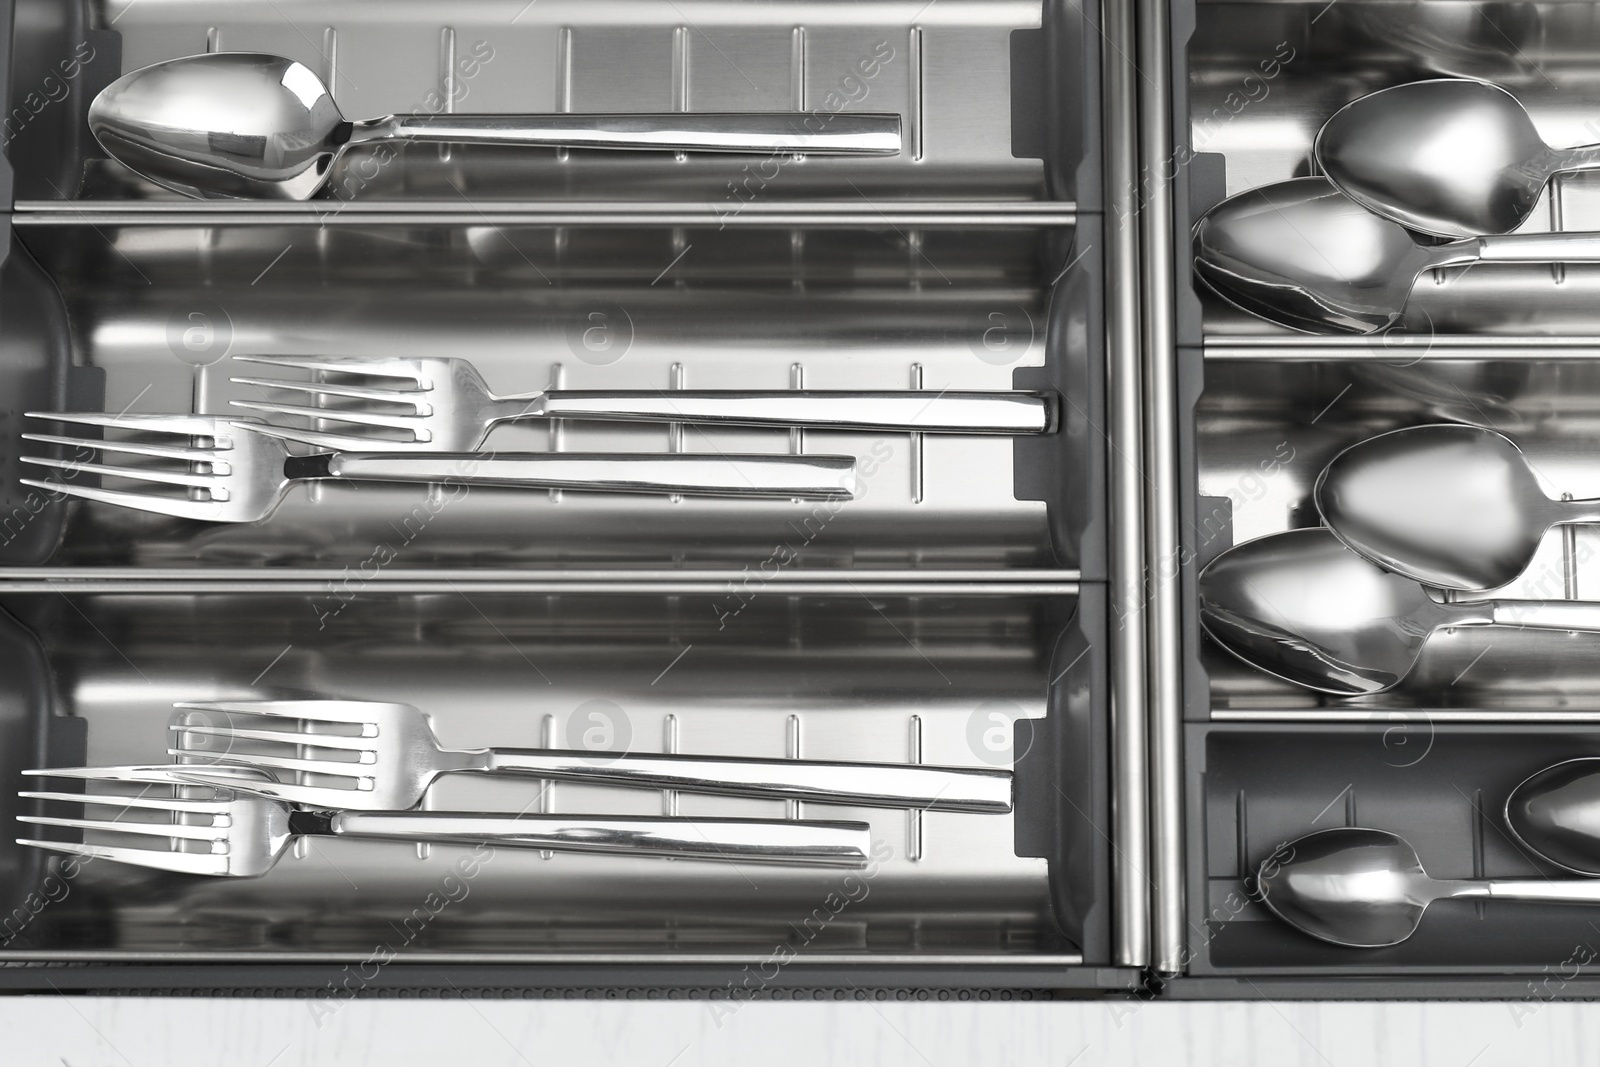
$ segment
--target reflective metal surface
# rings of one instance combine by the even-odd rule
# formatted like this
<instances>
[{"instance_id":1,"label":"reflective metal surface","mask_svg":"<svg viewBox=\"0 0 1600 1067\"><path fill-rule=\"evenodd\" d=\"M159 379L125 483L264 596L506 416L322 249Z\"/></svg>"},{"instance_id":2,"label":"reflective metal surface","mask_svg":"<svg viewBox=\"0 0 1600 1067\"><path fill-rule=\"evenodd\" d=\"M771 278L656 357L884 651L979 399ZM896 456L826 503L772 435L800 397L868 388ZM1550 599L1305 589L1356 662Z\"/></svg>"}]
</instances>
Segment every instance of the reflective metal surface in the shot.
<instances>
[{"instance_id":1,"label":"reflective metal surface","mask_svg":"<svg viewBox=\"0 0 1600 1067\"><path fill-rule=\"evenodd\" d=\"M464 452L478 448L497 424L525 419L573 418L582 420L949 433L1043 433L1055 422L1052 402L1048 397L1018 392L921 394L911 390L870 393L843 391L650 391L586 392L545 390L502 396L492 393L470 361L446 357L367 360L336 356L316 358L233 356L237 361L312 372L316 380L287 377L232 377L230 382L262 389L268 400L233 400L233 407L336 427L298 432L298 440L324 448Z\"/></svg>"},{"instance_id":2,"label":"reflective metal surface","mask_svg":"<svg viewBox=\"0 0 1600 1067\"><path fill-rule=\"evenodd\" d=\"M1278 856L1265 862L1259 874L1262 901L1280 918L1313 937L1348 947L1381 948L1401 943L1414 934L1429 904L1441 899L1484 898L1507 901L1600 904L1600 881L1500 881L1433 878L1426 873L1414 849L1402 837L1386 831L1354 827L1321 831L1285 844Z\"/></svg>"},{"instance_id":3,"label":"reflective metal surface","mask_svg":"<svg viewBox=\"0 0 1600 1067\"><path fill-rule=\"evenodd\" d=\"M925 12L884 0L843 5L753 6L730 0L692 0L676 4L600 4L578 0L455 0L447 6L403 2L379 20L362 1L193 4L177 0L110 0L94 4L96 23L122 35L121 72L205 51L262 51L294 59L317 74L347 116L392 115L445 124L457 113L570 115L652 113L689 121L699 112L799 112L830 125L870 113L899 115L904 145L896 157L739 157L709 153L622 152L463 145L419 145L400 152L388 143L353 146L332 167L327 194L345 203L372 200L667 200L714 205L729 215L764 201L959 199L1023 202L1073 196L1085 135L1081 103L1093 78L1078 57L1084 45L1052 28L1046 34L1062 51L1041 70L1038 58L1025 58L1015 76L1029 103L1013 121L1013 33L1036 36L1042 21L1038 0L944 0ZM114 162L89 160L81 195L148 202L177 196ZM44 175L23 179L19 195L70 199L77 191ZM1047 26L1069 20L1049 2L1042 16ZM1013 155L1013 127L1026 131Z\"/></svg>"},{"instance_id":4,"label":"reflective metal surface","mask_svg":"<svg viewBox=\"0 0 1600 1067\"><path fill-rule=\"evenodd\" d=\"M269 517L296 481L329 479L411 483L459 487L486 486L770 498L851 499L855 464L853 457L751 456L722 454L704 457L627 454L528 454L344 452L292 455L285 442L298 442L301 435L249 418L162 413L126 414L28 412L30 419L124 431L132 437L107 439L31 434L22 438L87 455L101 452L101 461L25 456L22 461L69 474L89 474L135 484L133 489L114 489L24 478L21 483L46 492L197 521L253 523Z\"/></svg>"},{"instance_id":5,"label":"reflective metal surface","mask_svg":"<svg viewBox=\"0 0 1600 1067\"><path fill-rule=\"evenodd\" d=\"M1392 431L1351 447L1335 458L1319 478L1313 494L1325 523L1347 546L1391 570L1433 586L1470 591L1498 588L1513 582L1528 568L1551 525L1600 521L1600 506L1591 501L1555 501L1545 493L1527 459L1507 436L1477 426L1435 425Z\"/></svg>"},{"instance_id":6,"label":"reflective metal surface","mask_svg":"<svg viewBox=\"0 0 1600 1067\"><path fill-rule=\"evenodd\" d=\"M3 603L36 633L58 703L39 725L76 764L163 763L177 700L232 700L317 695L415 703L428 708L440 745L467 750L495 742L542 748L619 751L837 760L1042 771L1076 799L1093 763L1092 745L1059 751L1038 734L1027 754L1010 748L1013 718L1057 717L1049 683L1077 685L1076 651L1054 662L1068 607L1049 597L755 597L742 608L721 595L656 596L615 591L607 595L188 595L7 597ZM869 823L873 845L868 868L860 872L500 850L470 878L459 867L472 849L311 837L258 880L198 879L92 861L71 882L73 890L0 947L3 956L162 951L209 958L247 952L364 959L379 943L413 956L537 954L765 959L780 943L810 954L1034 957L1073 952L1082 935L1087 852L1101 840L1089 824L1063 829L1032 814L923 813L540 781L513 775L444 775L430 789L428 809L514 814L839 819ZM13 686L38 669L8 651ZM832 892L840 895L826 921L812 914ZM452 900L422 908L431 891ZM8 746L27 749L10 724Z\"/></svg>"},{"instance_id":7,"label":"reflective metal surface","mask_svg":"<svg viewBox=\"0 0 1600 1067\"><path fill-rule=\"evenodd\" d=\"M1436 630L1460 626L1507 625L1535 629L1600 631L1600 602L1481 600L1446 602L1433 599L1425 585L1385 570L1347 548L1326 527L1283 532L1234 546L1215 558L1200 574L1201 618L1208 632L1236 656L1276 676L1313 689L1343 695L1380 693L1399 684L1416 663L1424 643Z\"/></svg>"},{"instance_id":8,"label":"reflective metal surface","mask_svg":"<svg viewBox=\"0 0 1600 1067\"><path fill-rule=\"evenodd\" d=\"M1570 871L1590 875L1600 875L1600 759L1586 758L1565 761L1535 772L1517 786L1507 798L1504 810L1506 825L1517 840L1543 858Z\"/></svg>"},{"instance_id":9,"label":"reflective metal surface","mask_svg":"<svg viewBox=\"0 0 1600 1067\"><path fill-rule=\"evenodd\" d=\"M542 779L763 798L917 809L1003 813L1011 811L1011 775L1008 771L801 760L763 760L683 754L653 756L622 752L490 748L462 750L440 748L426 714L409 705L366 701L294 700L276 701L180 702L178 708L198 713L199 723L174 725L180 740L169 756L189 755L182 742L199 738L203 758L283 774L280 780L240 786L258 794L318 808L408 809L420 802L439 775L456 772L513 773ZM196 780L209 781L210 768L188 768ZM231 768L218 770L225 782Z\"/></svg>"},{"instance_id":10,"label":"reflective metal surface","mask_svg":"<svg viewBox=\"0 0 1600 1067\"><path fill-rule=\"evenodd\" d=\"M1507 91L1487 83L1463 79L1437 79L1390 87L1350 103L1331 117L1318 134L1314 153L1323 172L1342 192L1365 207L1422 233L1461 238L1508 233L1520 227L1533 213L1549 179L1556 173L1600 167L1600 151L1595 147L1554 150L1543 141L1526 110Z\"/></svg>"},{"instance_id":11,"label":"reflective metal surface","mask_svg":"<svg viewBox=\"0 0 1600 1067\"><path fill-rule=\"evenodd\" d=\"M339 155L355 145L397 141L761 153L794 152L853 155L897 155L900 150L900 115L855 114L818 117L803 114L511 115L400 115L352 122L342 117L329 89L309 67L281 56L249 52L215 52L168 60L130 72L100 92L88 110L89 125L97 140L113 157L158 184L196 198L310 199L329 181Z\"/></svg>"},{"instance_id":12,"label":"reflective metal surface","mask_svg":"<svg viewBox=\"0 0 1600 1067\"><path fill-rule=\"evenodd\" d=\"M446 845L467 843L567 852L740 863L765 863L861 869L867 862L872 841L865 823L732 819L622 818L457 812L296 812L290 805L258 795L250 778L238 774L188 775L183 765L168 767L76 768L32 769L28 774L79 781L94 787L108 782L134 791L95 789L80 793L28 790L18 796L85 814L17 817L25 825L77 831L83 840L16 839L18 844L88 860L104 860L176 873L217 877L256 878L268 872L299 837L321 835Z\"/></svg>"},{"instance_id":13,"label":"reflective metal surface","mask_svg":"<svg viewBox=\"0 0 1600 1067\"><path fill-rule=\"evenodd\" d=\"M260 389L236 383L230 353L407 358L466 351L488 384L504 391L549 382L574 390L788 389L950 392L1008 390L1036 375L1047 380L1090 357L1092 255L1079 259L1070 231L1028 228L848 229L484 226L368 226L80 226L36 231L29 243L63 291L72 344L92 374L103 372L105 409L132 413L187 410L226 415L232 400L263 400ZM856 500L830 504L531 493L491 488L453 493L397 486L295 488L263 523L226 529L138 517L125 509L37 500L34 513L68 514L52 563L366 565L377 550L402 565L698 567L757 567L776 554L789 566L996 568L1071 565L1077 552L1066 531L1093 518L1078 501L1091 470L1073 459L1099 442L1093 404L1073 394L1060 401L1060 430L1022 445L1007 439L545 420L499 425L484 443L495 452L851 454L859 462ZM1056 463L1063 473L1038 490L1019 489L1018 476ZM16 524L37 523L23 492L12 501Z\"/></svg>"},{"instance_id":14,"label":"reflective metal surface","mask_svg":"<svg viewBox=\"0 0 1600 1067\"><path fill-rule=\"evenodd\" d=\"M1600 261L1600 234L1571 233L1473 238L1440 244L1425 244L1401 225L1379 217L1352 201L1324 178L1302 178L1249 190L1217 204L1196 224L1194 238L1195 270L1218 294L1253 315L1300 331L1374 333L1400 323L1417 280L1426 271L1485 262Z\"/></svg>"}]
</instances>

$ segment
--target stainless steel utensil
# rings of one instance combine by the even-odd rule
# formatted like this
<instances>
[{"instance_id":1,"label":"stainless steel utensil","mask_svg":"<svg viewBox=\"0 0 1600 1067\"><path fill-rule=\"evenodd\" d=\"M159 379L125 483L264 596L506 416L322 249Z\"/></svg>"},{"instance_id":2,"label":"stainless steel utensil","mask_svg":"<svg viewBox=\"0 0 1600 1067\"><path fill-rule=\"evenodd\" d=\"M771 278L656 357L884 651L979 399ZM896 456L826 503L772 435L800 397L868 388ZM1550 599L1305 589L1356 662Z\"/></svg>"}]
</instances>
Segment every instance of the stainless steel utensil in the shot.
<instances>
[{"instance_id":1,"label":"stainless steel utensil","mask_svg":"<svg viewBox=\"0 0 1600 1067\"><path fill-rule=\"evenodd\" d=\"M1444 627L1505 625L1537 629L1600 631L1600 603L1566 601L1486 600L1441 603L1415 580L1386 571L1343 545L1329 529L1318 528L1289 531L1244 542L1221 553L1204 568L1199 578L1202 622L1207 632L1231 653L1258 669L1301 686L1342 696L1383 692L1396 686L1410 671L1431 633Z\"/></svg>"},{"instance_id":2,"label":"stainless steel utensil","mask_svg":"<svg viewBox=\"0 0 1600 1067\"><path fill-rule=\"evenodd\" d=\"M240 770L230 778L218 774L206 781L190 777L185 766L161 767L58 768L27 770L23 774L142 786L135 796L24 790L21 797L107 809L113 814L96 817L17 816L22 823L82 830L86 834L115 836L119 844L18 839L20 845L185 873L227 877L257 877L270 870L295 837L308 835L454 844L481 843L555 851L848 868L864 867L870 848L870 829L863 823L709 818L462 813L439 811L395 812L294 811L288 804L263 797L249 787L261 776ZM149 795L169 786L171 795Z\"/></svg>"},{"instance_id":3,"label":"stainless steel utensil","mask_svg":"<svg viewBox=\"0 0 1600 1067\"><path fill-rule=\"evenodd\" d=\"M1379 90L1347 104L1324 124L1316 139L1314 151L1321 170L1344 193L1368 209L1420 232L1459 238L1508 233L1527 221L1552 175L1600 167L1600 145L1555 150L1543 141L1525 108L1509 92L1485 82L1452 78L1414 82Z\"/></svg>"},{"instance_id":4,"label":"stainless steel utensil","mask_svg":"<svg viewBox=\"0 0 1600 1067\"><path fill-rule=\"evenodd\" d=\"M128 73L103 90L89 106L90 129L109 155L159 185L196 198L309 199L326 183L340 154L352 146L380 142L412 141L649 150L870 155L897 155L900 149L900 117L893 113L729 113L482 115L439 113L399 115L354 122L344 119L320 77L300 63L276 55L240 52L203 54L165 61Z\"/></svg>"},{"instance_id":5,"label":"stainless steel utensil","mask_svg":"<svg viewBox=\"0 0 1600 1067\"><path fill-rule=\"evenodd\" d=\"M25 433L22 438L69 448L164 461L164 466L122 460L114 464L30 456L18 457L25 463L178 489L182 496L157 489L112 490L68 483L19 479L22 483L71 496L194 520L249 523L270 516L294 481L332 479L772 498L850 499L855 459L843 456L601 453L439 454L329 453L293 457L283 442L294 435L247 417L171 414L29 413L30 418L136 432L139 439L95 439ZM146 438L189 437L187 444L153 443Z\"/></svg>"},{"instance_id":6,"label":"stainless steel utensil","mask_svg":"<svg viewBox=\"0 0 1600 1067\"><path fill-rule=\"evenodd\" d=\"M1401 944L1415 933L1429 904L1442 899L1488 899L1524 902L1600 904L1600 880L1542 880L1436 879L1427 874L1412 846L1398 835L1382 830L1355 827L1330 829L1310 834L1282 846L1258 868L1258 894L1262 902L1283 921L1320 940L1351 947L1376 948Z\"/></svg>"},{"instance_id":7,"label":"stainless steel utensil","mask_svg":"<svg viewBox=\"0 0 1600 1067\"><path fill-rule=\"evenodd\" d=\"M1600 758L1587 757L1563 761L1532 774L1509 793L1505 808L1505 820L1512 834L1529 849L1554 864L1584 875L1600 875Z\"/></svg>"},{"instance_id":8,"label":"stainless steel utensil","mask_svg":"<svg viewBox=\"0 0 1600 1067\"><path fill-rule=\"evenodd\" d=\"M239 361L341 375L339 382L246 377L231 378L234 383L306 395L338 406L314 406L276 401L230 401L234 406L260 412L350 424L351 431L295 430L287 438L332 449L362 448L438 452L467 452L479 447L496 424L519 419L562 418L632 422L664 422L902 432L982 434L1036 434L1051 428L1052 408L1045 396L1026 392L806 391L666 391L541 391L505 396L494 395L470 361L451 357L391 358L234 356Z\"/></svg>"},{"instance_id":9,"label":"stainless steel utensil","mask_svg":"<svg viewBox=\"0 0 1600 1067\"><path fill-rule=\"evenodd\" d=\"M354 809L404 809L419 803L438 775L455 772L511 773L554 780L853 805L1005 814L1011 810L1011 772L998 769L543 749L447 750L438 744L427 714L407 704L348 700L280 700L266 701L181 702L176 708L213 714L251 716L293 720L309 729L269 722L262 726L173 724L172 731L219 740L230 746L224 753L204 752L218 759L275 771L297 772L335 780L340 784L265 783L250 787L267 796L314 806ZM197 751L174 746L169 755L194 757ZM187 770L204 775L205 764ZM233 751L239 741L254 746Z\"/></svg>"},{"instance_id":10,"label":"stainless steel utensil","mask_svg":"<svg viewBox=\"0 0 1600 1067\"><path fill-rule=\"evenodd\" d=\"M1436 587L1473 591L1496 588L1513 581L1527 568L1547 531L1555 524L1600 522L1600 500L1554 500L1544 492L1521 450L1508 438L1493 430L1465 425L1432 425L1394 430L1349 447L1333 459L1318 478L1313 495L1326 524L1347 546L1390 570Z\"/></svg>"},{"instance_id":11,"label":"stainless steel utensil","mask_svg":"<svg viewBox=\"0 0 1600 1067\"><path fill-rule=\"evenodd\" d=\"M1195 225L1193 244L1197 274L1220 295L1247 312L1280 325L1312 334L1337 331L1367 334L1387 329L1400 320L1418 276L1427 270L1478 263L1600 262L1600 234L1574 232L1480 237L1438 244L1424 244L1399 224L1373 214L1342 193L1326 178L1312 177L1279 182L1239 193L1214 206Z\"/></svg>"}]
</instances>

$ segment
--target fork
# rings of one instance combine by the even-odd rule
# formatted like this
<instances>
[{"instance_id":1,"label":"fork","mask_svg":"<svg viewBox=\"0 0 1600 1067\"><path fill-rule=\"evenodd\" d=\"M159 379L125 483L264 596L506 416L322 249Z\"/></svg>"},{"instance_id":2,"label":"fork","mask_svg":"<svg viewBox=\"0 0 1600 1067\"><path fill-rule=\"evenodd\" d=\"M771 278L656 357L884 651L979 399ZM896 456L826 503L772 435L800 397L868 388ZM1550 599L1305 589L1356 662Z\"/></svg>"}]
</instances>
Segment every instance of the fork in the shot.
<instances>
[{"instance_id":1,"label":"fork","mask_svg":"<svg viewBox=\"0 0 1600 1067\"><path fill-rule=\"evenodd\" d=\"M840 804L1000 814L1012 810L1011 772L997 769L691 755L614 753L583 750L445 749L439 745L426 713L407 704L348 700L181 702L178 709L230 716L227 725L172 724L175 733L222 739L230 751L204 754L227 762L338 779L340 784L265 783L249 787L265 795L317 807L403 809L419 803L435 778L449 772L517 773L550 780ZM293 720L319 728L340 728L344 733L315 732L271 723L268 729L233 725L233 714ZM176 746L168 755L191 758L202 753ZM247 742L260 749L232 752L234 742ZM189 764L188 773L203 774L202 765ZM303 753L304 748L325 750L319 757Z\"/></svg>"},{"instance_id":2,"label":"fork","mask_svg":"<svg viewBox=\"0 0 1600 1067\"><path fill-rule=\"evenodd\" d=\"M127 839L121 844L17 838L25 846L179 872L224 877L254 877L266 874L297 836L323 836L453 844L480 843L552 851L849 868L865 867L871 845L866 823L718 818L426 812L299 811L247 788L267 776L238 768L233 776L214 774L203 781L190 776L188 766L32 769L23 774L141 786L135 795L41 791L19 791L21 798L109 809L109 817L17 816L25 824L66 828ZM170 787L170 795L152 796L150 791Z\"/></svg>"},{"instance_id":3,"label":"fork","mask_svg":"<svg viewBox=\"0 0 1600 1067\"><path fill-rule=\"evenodd\" d=\"M30 418L135 432L137 438L97 439L29 433L23 439L112 457L137 456L137 461L100 462L21 455L23 463L151 484L137 490L112 490L72 483L19 479L24 484L68 495L182 518L222 522L253 522L270 516L294 481L328 479L592 490L788 499L848 499L853 496L854 458L846 456L594 453L438 454L431 455L337 452L294 457L283 442L300 437L250 417L177 414L26 413ZM159 439L186 438L182 444Z\"/></svg>"},{"instance_id":4,"label":"fork","mask_svg":"<svg viewBox=\"0 0 1600 1067\"><path fill-rule=\"evenodd\" d=\"M233 383L306 395L312 404L234 399L232 405L257 412L349 424L352 430L294 430L289 439L331 449L370 447L429 452L467 452L479 447L497 423L519 419L560 418L631 422L663 422L895 432L982 434L1038 434L1051 429L1054 409L1046 396L1026 392L790 391L574 391L552 390L504 396L493 394L471 361L452 357L389 358L256 356L239 355L237 361L366 379L365 384L235 376Z\"/></svg>"}]
</instances>

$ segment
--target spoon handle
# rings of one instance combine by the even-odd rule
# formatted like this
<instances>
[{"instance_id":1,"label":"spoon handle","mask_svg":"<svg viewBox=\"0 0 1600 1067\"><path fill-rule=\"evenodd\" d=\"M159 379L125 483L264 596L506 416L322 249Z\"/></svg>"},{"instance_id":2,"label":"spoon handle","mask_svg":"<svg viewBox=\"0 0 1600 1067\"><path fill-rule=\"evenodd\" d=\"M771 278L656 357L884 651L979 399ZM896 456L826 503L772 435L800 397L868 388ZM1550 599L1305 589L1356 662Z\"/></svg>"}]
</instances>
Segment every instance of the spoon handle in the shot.
<instances>
[{"instance_id":1,"label":"spoon handle","mask_svg":"<svg viewBox=\"0 0 1600 1067\"><path fill-rule=\"evenodd\" d=\"M1567 232L1563 233L1539 233L1486 236L1474 239L1480 262L1527 263L1572 262L1600 262L1600 232Z\"/></svg>"},{"instance_id":2,"label":"spoon handle","mask_svg":"<svg viewBox=\"0 0 1600 1067\"><path fill-rule=\"evenodd\" d=\"M1566 903L1600 903L1600 879L1541 880L1537 879L1501 880L1489 880L1474 884L1484 891L1457 895L1484 896L1493 899Z\"/></svg>"},{"instance_id":3,"label":"spoon handle","mask_svg":"<svg viewBox=\"0 0 1600 1067\"><path fill-rule=\"evenodd\" d=\"M898 113L826 113L819 115L804 112L746 113L687 112L656 114L457 115L453 114L396 115L360 129L354 140L398 139L466 144L503 144L626 150L736 152L752 153L797 152L836 155L897 155L901 149L901 122Z\"/></svg>"},{"instance_id":4,"label":"spoon handle","mask_svg":"<svg viewBox=\"0 0 1600 1067\"><path fill-rule=\"evenodd\" d=\"M1549 153L1551 171L1562 173L1600 169L1600 143L1561 149L1551 149Z\"/></svg>"},{"instance_id":5,"label":"spoon handle","mask_svg":"<svg viewBox=\"0 0 1600 1067\"><path fill-rule=\"evenodd\" d=\"M1600 602L1555 600L1496 600L1487 603L1491 613L1491 624L1546 630L1562 630L1600 632ZM1463 605L1474 605L1469 601Z\"/></svg>"}]
</instances>

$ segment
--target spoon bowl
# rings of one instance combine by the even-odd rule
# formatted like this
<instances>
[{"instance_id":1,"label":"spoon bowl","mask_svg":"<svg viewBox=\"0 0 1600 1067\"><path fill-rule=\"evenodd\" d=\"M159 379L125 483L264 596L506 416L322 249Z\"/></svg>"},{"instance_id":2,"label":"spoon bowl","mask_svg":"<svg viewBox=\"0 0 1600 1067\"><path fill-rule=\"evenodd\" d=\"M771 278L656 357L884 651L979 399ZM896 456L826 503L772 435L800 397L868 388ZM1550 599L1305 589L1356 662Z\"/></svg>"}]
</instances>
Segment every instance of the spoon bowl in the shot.
<instances>
[{"instance_id":1,"label":"spoon bowl","mask_svg":"<svg viewBox=\"0 0 1600 1067\"><path fill-rule=\"evenodd\" d=\"M1600 876L1600 758L1582 758L1565 761L1540 770L1520 783L1508 797L1505 809L1506 822L1513 835L1529 849L1558 866L1583 875Z\"/></svg>"},{"instance_id":2,"label":"spoon bowl","mask_svg":"<svg viewBox=\"0 0 1600 1067\"><path fill-rule=\"evenodd\" d=\"M108 154L156 183L196 198L307 199L321 187L337 154L356 137L356 125L343 117L321 79L303 64L278 56L248 53L214 53L158 63L124 75L101 92L90 105L88 119L91 131Z\"/></svg>"},{"instance_id":3,"label":"spoon bowl","mask_svg":"<svg viewBox=\"0 0 1600 1067\"><path fill-rule=\"evenodd\" d=\"M1382 570L1348 549L1326 529L1308 529L1277 534L1242 543L1218 555L1200 574L1201 619L1206 631L1226 649L1254 667L1298 685L1344 696L1383 692L1397 685L1411 670L1430 634L1451 618L1447 606L1433 600L1419 583Z\"/></svg>"},{"instance_id":4,"label":"spoon bowl","mask_svg":"<svg viewBox=\"0 0 1600 1067\"><path fill-rule=\"evenodd\" d=\"M1420 232L1455 238L1512 232L1529 218L1550 178L1556 173L1600 166L1594 149L1554 150L1541 138L1526 109L1508 91L1484 82L1455 77L1414 82L1377 91L1348 104L1325 122L1313 148L1320 168L1345 194L1368 209Z\"/></svg>"},{"instance_id":5,"label":"spoon bowl","mask_svg":"<svg viewBox=\"0 0 1600 1067\"><path fill-rule=\"evenodd\" d=\"M1339 945L1368 948L1393 946L1407 940L1417 929L1429 904L1438 894L1414 849L1403 839L1390 832L1366 828L1337 828L1312 833L1280 848L1259 867L1256 890L1261 901L1276 916L1310 936Z\"/></svg>"},{"instance_id":6,"label":"spoon bowl","mask_svg":"<svg viewBox=\"0 0 1600 1067\"><path fill-rule=\"evenodd\" d=\"M1507 437L1493 430L1465 425L1430 425L1391 431L1349 447L1333 459L1321 474L1312 493L1325 523L1347 546L1394 572L1440 588L1476 591L1500 587L1513 581L1528 568L1546 532L1555 524L1600 520L1597 501L1558 501L1546 495L1522 451Z\"/></svg>"},{"instance_id":7,"label":"spoon bowl","mask_svg":"<svg viewBox=\"0 0 1600 1067\"><path fill-rule=\"evenodd\" d=\"M1193 244L1197 274L1224 298L1252 314L1301 331L1370 333L1389 328L1400 319L1417 275L1430 267L1432 255L1402 227L1371 214L1322 178L1302 178L1254 188L1228 198L1209 210L1194 227Z\"/></svg>"}]
</instances>

